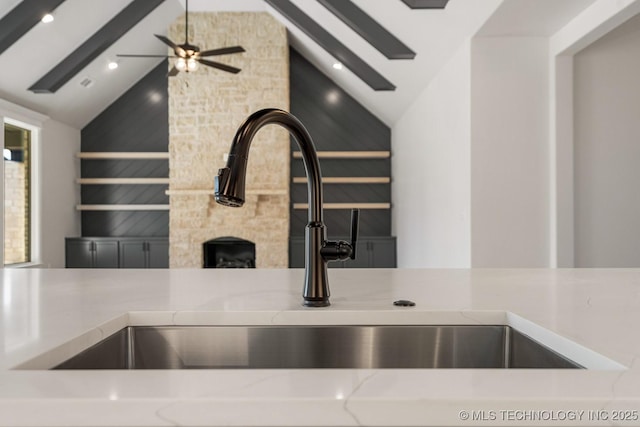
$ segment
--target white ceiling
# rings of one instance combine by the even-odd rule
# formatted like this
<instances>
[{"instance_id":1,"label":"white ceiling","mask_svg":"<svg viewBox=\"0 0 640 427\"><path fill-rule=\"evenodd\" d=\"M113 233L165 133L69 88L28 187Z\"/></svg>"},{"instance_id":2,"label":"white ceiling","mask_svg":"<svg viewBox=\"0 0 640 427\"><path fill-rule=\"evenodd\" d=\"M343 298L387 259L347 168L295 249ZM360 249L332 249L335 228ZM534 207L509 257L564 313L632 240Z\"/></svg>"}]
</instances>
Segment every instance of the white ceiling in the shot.
<instances>
[{"instance_id":1,"label":"white ceiling","mask_svg":"<svg viewBox=\"0 0 640 427\"><path fill-rule=\"evenodd\" d=\"M478 36L509 36L522 37L551 36L563 27L580 12L597 0L510 0L503 3L476 34Z\"/></svg>"},{"instance_id":2,"label":"white ceiling","mask_svg":"<svg viewBox=\"0 0 640 427\"><path fill-rule=\"evenodd\" d=\"M388 60L319 3L312 0L291 0L299 7L395 85L397 89L392 92L375 92L348 70L337 71L332 68L333 58L296 27L288 22L261 0L190 0L191 11L268 11L287 26L291 36L291 44L310 61L388 125L393 124L466 39L476 34L483 36L550 36L596 0L451 0L445 10L412 10L399 0L352 0L360 7L417 53L415 60ZM50 24L40 23L0 56L0 98L22 105L78 128L82 128L157 64L159 59L120 58L118 70L109 71L105 65L119 53L167 54L165 46L153 37L154 33L165 34L170 23L184 11L182 0L167 0L134 28L54 94L34 94L26 90L122 9L131 0L66 0L55 12L55 21ZM0 4L0 17L9 12L20 0L3 0ZM88 75L96 82L89 88L82 88L78 82ZM206 41L195 41L211 48Z\"/></svg>"},{"instance_id":3,"label":"white ceiling","mask_svg":"<svg viewBox=\"0 0 640 427\"><path fill-rule=\"evenodd\" d=\"M107 63L116 59L116 53L144 53L166 55L167 48L154 37L154 33L166 34L167 25L184 11L178 0L167 0L54 94L34 94L27 89L54 67L124 8L131 0L66 0L54 12L55 20L50 24L39 23L13 45L0 55L0 98L29 108L80 129L107 107L158 63L159 59L132 59L115 70L108 70ZM3 0L0 4L0 16L8 13L19 1L12 0L13 4L9 5ZM84 88L78 84L85 77L91 77L95 82L90 88Z\"/></svg>"}]
</instances>

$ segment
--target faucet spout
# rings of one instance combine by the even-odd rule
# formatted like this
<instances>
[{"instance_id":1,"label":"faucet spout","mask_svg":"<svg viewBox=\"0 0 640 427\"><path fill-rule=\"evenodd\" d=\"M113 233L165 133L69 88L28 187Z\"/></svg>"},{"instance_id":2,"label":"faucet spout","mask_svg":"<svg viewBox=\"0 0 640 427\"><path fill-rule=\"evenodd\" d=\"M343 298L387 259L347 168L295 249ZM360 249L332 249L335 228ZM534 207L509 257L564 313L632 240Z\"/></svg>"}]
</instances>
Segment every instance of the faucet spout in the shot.
<instances>
[{"instance_id":1,"label":"faucet spout","mask_svg":"<svg viewBox=\"0 0 640 427\"><path fill-rule=\"evenodd\" d=\"M327 241L326 227L323 222L323 203L322 178L317 153L312 138L302 123L293 115L285 111L277 109L263 109L252 114L238 129L232 143L226 167L219 170L215 180L215 200L220 204L232 207L239 207L244 204L245 192L246 171L250 146L255 134L266 124L277 124L287 129L299 146L306 171L308 186L308 223L305 230L305 282L303 292L303 305L310 307L324 307L330 305L327 266L328 261L347 259L355 254L355 238L352 243ZM355 232L351 235L357 235L357 224Z\"/></svg>"}]
</instances>

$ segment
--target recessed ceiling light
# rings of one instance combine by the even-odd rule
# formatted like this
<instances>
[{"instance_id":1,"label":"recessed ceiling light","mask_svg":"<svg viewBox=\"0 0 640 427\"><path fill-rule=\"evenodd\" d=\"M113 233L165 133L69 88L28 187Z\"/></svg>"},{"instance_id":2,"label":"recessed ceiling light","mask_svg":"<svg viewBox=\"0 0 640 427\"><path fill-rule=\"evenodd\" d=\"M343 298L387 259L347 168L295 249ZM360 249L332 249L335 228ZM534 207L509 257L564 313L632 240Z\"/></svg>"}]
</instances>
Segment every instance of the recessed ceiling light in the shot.
<instances>
[{"instance_id":1,"label":"recessed ceiling light","mask_svg":"<svg viewBox=\"0 0 640 427\"><path fill-rule=\"evenodd\" d=\"M108 63L108 67L110 70L114 70L118 68L118 66L119 66L117 62L113 62L113 61Z\"/></svg>"},{"instance_id":2,"label":"recessed ceiling light","mask_svg":"<svg viewBox=\"0 0 640 427\"><path fill-rule=\"evenodd\" d=\"M49 23L53 21L54 19L54 18L52 14L47 14L43 16L41 20L44 23Z\"/></svg>"},{"instance_id":3,"label":"recessed ceiling light","mask_svg":"<svg viewBox=\"0 0 640 427\"><path fill-rule=\"evenodd\" d=\"M157 103L163 100L162 96L159 92L155 91L151 91L150 93L149 91L149 98L152 102Z\"/></svg>"},{"instance_id":4,"label":"recessed ceiling light","mask_svg":"<svg viewBox=\"0 0 640 427\"><path fill-rule=\"evenodd\" d=\"M326 95L326 98L327 102L331 104L335 104L339 101L340 97L339 93L335 90L331 90L333 91L329 91Z\"/></svg>"},{"instance_id":5,"label":"recessed ceiling light","mask_svg":"<svg viewBox=\"0 0 640 427\"><path fill-rule=\"evenodd\" d=\"M338 62L336 62L333 64L333 68L337 70L342 70L343 68L343 67L342 63Z\"/></svg>"}]
</instances>

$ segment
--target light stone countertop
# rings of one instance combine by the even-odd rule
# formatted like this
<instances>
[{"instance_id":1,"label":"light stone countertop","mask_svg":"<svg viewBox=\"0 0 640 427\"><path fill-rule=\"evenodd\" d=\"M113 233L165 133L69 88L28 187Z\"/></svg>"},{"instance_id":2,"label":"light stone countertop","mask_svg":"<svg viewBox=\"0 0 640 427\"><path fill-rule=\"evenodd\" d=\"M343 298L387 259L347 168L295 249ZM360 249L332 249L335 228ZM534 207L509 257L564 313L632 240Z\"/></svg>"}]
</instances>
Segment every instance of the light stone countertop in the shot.
<instances>
[{"instance_id":1,"label":"light stone countertop","mask_svg":"<svg viewBox=\"0 0 640 427\"><path fill-rule=\"evenodd\" d=\"M279 270L71 270L3 269L0 293L0 426L218 426L296 426L559 425L640 425L640 332L640 269L480 269L476 270L330 269L331 307L318 309L301 307L303 269ZM237 370L61 371L13 369L18 367L50 367L127 325L174 325L361 324L509 324L592 369L580 370L419 369ZM415 300L417 306L405 309L391 305L397 299Z\"/></svg>"}]
</instances>

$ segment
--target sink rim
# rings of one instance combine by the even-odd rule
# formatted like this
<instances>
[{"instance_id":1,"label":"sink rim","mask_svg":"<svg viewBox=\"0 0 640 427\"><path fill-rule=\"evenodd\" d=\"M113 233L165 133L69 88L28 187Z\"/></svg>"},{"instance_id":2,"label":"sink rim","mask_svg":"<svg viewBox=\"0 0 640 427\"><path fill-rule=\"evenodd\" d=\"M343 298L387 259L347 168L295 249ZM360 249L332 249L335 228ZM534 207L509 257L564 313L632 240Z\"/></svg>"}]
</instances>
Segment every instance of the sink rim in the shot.
<instances>
[{"instance_id":1,"label":"sink rim","mask_svg":"<svg viewBox=\"0 0 640 427\"><path fill-rule=\"evenodd\" d=\"M41 352L28 360L10 368L12 370L46 370L76 355L121 329L130 326L270 326L330 326L335 325L368 326L419 325L431 326L438 325L494 325L511 327L566 358L590 370L628 370L626 366L585 346L520 316L512 312L497 310L431 310L421 311L413 309L383 310L341 311L330 309L311 312L305 310L248 312L202 311L133 311L125 312L91 329L77 331L75 335L52 348Z\"/></svg>"},{"instance_id":2,"label":"sink rim","mask_svg":"<svg viewBox=\"0 0 640 427\"><path fill-rule=\"evenodd\" d=\"M86 370L191 369L584 369L584 367L507 325L464 325L195 325L127 326L51 369L56 370L82 369Z\"/></svg>"}]
</instances>

